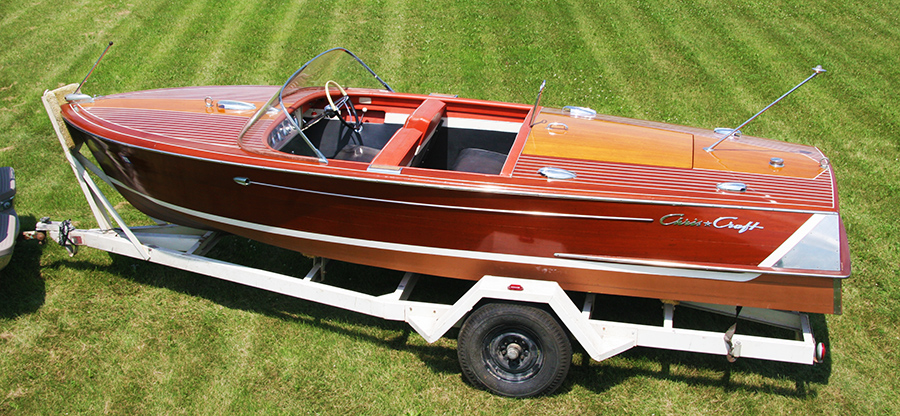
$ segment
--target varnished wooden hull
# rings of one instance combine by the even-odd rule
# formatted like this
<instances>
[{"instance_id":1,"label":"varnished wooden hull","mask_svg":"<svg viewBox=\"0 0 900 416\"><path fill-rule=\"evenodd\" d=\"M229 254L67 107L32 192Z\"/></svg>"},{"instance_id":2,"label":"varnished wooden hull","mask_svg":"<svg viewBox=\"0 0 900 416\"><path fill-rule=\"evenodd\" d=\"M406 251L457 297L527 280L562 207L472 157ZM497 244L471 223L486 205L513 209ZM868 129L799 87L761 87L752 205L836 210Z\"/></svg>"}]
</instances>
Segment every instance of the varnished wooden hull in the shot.
<instances>
[{"instance_id":1,"label":"varnished wooden hull","mask_svg":"<svg viewBox=\"0 0 900 416\"><path fill-rule=\"evenodd\" d=\"M581 153L537 146L548 141L523 125L500 175L481 175L408 166L388 174L360 163L331 160L325 165L313 159L279 154L266 147L237 146L236 136L249 116L222 114L195 108L181 101L138 100L129 95L89 105L63 105L63 114L77 143L86 144L117 188L131 204L152 217L188 226L220 230L311 255L380 267L469 280L494 275L557 281L566 290L821 313L840 313L840 279L850 274L846 236L838 220L840 253L831 268L787 269L775 262L803 235L798 231L823 218L837 218L837 197L830 169L777 177L765 171L730 172L712 167L688 169L683 164L705 164L696 150L691 158L653 165L627 164L619 160L574 160ZM447 116L510 124L529 115L530 106L447 98ZM425 99L410 95L367 92L370 107L394 111L406 103ZM536 173L539 167L564 164L579 172L578 179L568 182L550 182ZM615 128L618 135L658 131L659 125L626 125L611 117L600 128ZM736 178L753 184L754 192L734 196L717 190L715 184ZM199 104L212 88L146 92L144 96L191 97ZM229 93L250 101L266 96L267 87L232 87ZM670 134L676 138L688 136L701 147L702 132L687 129ZM562 118L549 112L550 121ZM622 152L616 158L634 157Z\"/></svg>"},{"instance_id":2,"label":"varnished wooden hull","mask_svg":"<svg viewBox=\"0 0 900 416\"><path fill-rule=\"evenodd\" d=\"M565 290L825 313L837 313L839 279L754 272L750 280L735 271L735 281L698 277L695 270L664 267L630 267L562 257L558 254L601 255L629 259L645 259L737 270L752 270L810 217L809 213L738 209L726 207L671 206L667 204L563 198L523 193L491 193L484 190L412 185L399 182L374 181L264 169L230 164L126 146L94 136L84 135L105 172L119 182L118 190L137 208L154 217L181 224L220 230L311 255L381 267L470 280L491 274L558 281ZM765 224L766 234L748 238L730 227L699 237L693 226L663 226L659 219L675 214L688 218L736 218ZM127 154L129 169L107 156ZM236 185L235 177L252 179L251 186Z\"/></svg>"}]
</instances>

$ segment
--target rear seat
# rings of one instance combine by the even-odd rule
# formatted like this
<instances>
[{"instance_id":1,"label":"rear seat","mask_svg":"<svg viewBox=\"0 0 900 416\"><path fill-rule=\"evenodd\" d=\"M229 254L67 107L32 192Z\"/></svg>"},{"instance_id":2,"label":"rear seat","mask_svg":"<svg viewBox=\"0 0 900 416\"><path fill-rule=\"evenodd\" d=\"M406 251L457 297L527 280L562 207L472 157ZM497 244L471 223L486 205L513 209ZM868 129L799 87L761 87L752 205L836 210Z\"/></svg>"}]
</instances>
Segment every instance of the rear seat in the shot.
<instances>
[{"instance_id":1,"label":"rear seat","mask_svg":"<svg viewBox=\"0 0 900 416\"><path fill-rule=\"evenodd\" d=\"M465 148L459 152L459 155L450 170L464 172L488 174L500 174L507 158L506 154L496 152L478 148Z\"/></svg>"}]
</instances>

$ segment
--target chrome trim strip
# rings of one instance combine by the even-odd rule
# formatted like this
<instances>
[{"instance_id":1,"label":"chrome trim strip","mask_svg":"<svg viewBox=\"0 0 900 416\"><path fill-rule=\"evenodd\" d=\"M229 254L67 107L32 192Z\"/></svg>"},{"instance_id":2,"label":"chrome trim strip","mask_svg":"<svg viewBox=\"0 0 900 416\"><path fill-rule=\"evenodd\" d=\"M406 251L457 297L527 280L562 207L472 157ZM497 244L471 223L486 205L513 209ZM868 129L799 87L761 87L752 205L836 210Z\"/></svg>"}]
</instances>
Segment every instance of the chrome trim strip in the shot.
<instances>
[{"instance_id":1,"label":"chrome trim strip","mask_svg":"<svg viewBox=\"0 0 900 416\"><path fill-rule=\"evenodd\" d=\"M569 214L535 211L523 211L457 206L438 204L431 204L375 198L333 193L285 186L247 180L247 185L257 185L300 192L328 196L375 202L430 208L494 213L537 216L545 217L564 218L608 220L642 222L651 223L655 220L651 218L623 217Z\"/></svg>"},{"instance_id":2,"label":"chrome trim strip","mask_svg":"<svg viewBox=\"0 0 900 416\"><path fill-rule=\"evenodd\" d=\"M389 251L394 251L437 256L522 264L550 267L559 267L620 273L641 274L743 282L757 278L761 273L725 273L710 271L628 264L617 264L597 262L589 262L551 257L543 257L423 246L368 240L314 233L277 227L227 218L182 207L153 198L130 188L115 179L111 179L115 184L160 206L191 216L218 223L251 230L294 238Z\"/></svg>"},{"instance_id":3,"label":"chrome trim strip","mask_svg":"<svg viewBox=\"0 0 900 416\"><path fill-rule=\"evenodd\" d=\"M373 183L385 183L436 189L464 191L516 196L523 196L572 200L671 206L733 209L772 212L803 213L812 214L823 213L830 214L834 211L788 209L764 207L684 202L598 197L571 195L548 194L537 192L518 191L499 189L496 184L488 184L478 183L478 185L487 185L488 189L483 188L447 185L439 185L401 181L386 180L382 178L373 178L357 177L269 167L252 165L251 168L270 171L306 175L324 178L334 178ZM95 134L73 126L89 135L127 147L140 149L145 151L231 166L248 167L246 163L233 162L186 155L179 153L164 151L103 138ZM288 160L282 160L264 157L256 157L261 160L290 162ZM144 138L115 132L118 134L135 138L141 140L148 140ZM404 175L405 178L421 177L414 175ZM85 119L89 123L101 128L105 128Z\"/></svg>"},{"instance_id":4,"label":"chrome trim strip","mask_svg":"<svg viewBox=\"0 0 900 416\"><path fill-rule=\"evenodd\" d=\"M710 266L678 262L657 260L648 260L628 258L621 258L590 255L584 255L564 253L554 253L555 257L591 261L605 263L628 264L692 270L698 270L727 273L746 273L767 274L789 276L796 276L819 277L830 278L838 280L843 279L850 276L837 276L829 274L797 272L790 272L779 270L762 270L746 267L730 267Z\"/></svg>"},{"instance_id":5,"label":"chrome trim strip","mask_svg":"<svg viewBox=\"0 0 900 416\"><path fill-rule=\"evenodd\" d=\"M394 168L378 167L370 165L365 169L369 172L387 174L400 174L403 168L402 166L398 166ZM262 184L261 182L257 184Z\"/></svg>"}]
</instances>

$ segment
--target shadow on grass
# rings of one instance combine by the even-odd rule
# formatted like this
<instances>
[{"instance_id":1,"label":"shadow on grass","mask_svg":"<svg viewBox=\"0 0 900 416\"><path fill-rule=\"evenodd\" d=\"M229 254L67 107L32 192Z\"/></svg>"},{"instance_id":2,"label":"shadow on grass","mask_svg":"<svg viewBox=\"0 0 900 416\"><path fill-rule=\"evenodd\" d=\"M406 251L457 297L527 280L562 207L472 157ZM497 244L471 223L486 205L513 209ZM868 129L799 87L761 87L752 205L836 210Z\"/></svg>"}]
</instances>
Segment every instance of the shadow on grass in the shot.
<instances>
[{"instance_id":1,"label":"shadow on grass","mask_svg":"<svg viewBox=\"0 0 900 416\"><path fill-rule=\"evenodd\" d=\"M108 272L136 282L203 298L232 309L238 309L312 326L390 348L415 353L433 372L445 374L460 374L456 351L451 347L432 345L417 345L410 343L411 328L404 322L390 321L217 279L113 254ZM727 391L763 392L793 397L816 397L816 391L812 383L827 384L831 373L831 360L827 355L824 363L812 366L740 358L736 363L728 363L724 357L709 355L643 348L634 348L603 364L582 359L581 365L573 365L566 382L557 394L566 392L577 384L600 394L634 377L647 377L703 386L718 387ZM211 257L301 278L311 265L311 260L294 252L277 249L236 237L228 237L213 253ZM328 266L327 284L374 294L392 293L403 273L332 261ZM629 322L658 324L661 314L658 300L604 297L606 308L626 312ZM418 283L431 293L427 298L431 301L435 298L457 299L471 283L450 279L438 279ZM725 329L733 322L731 318L691 310L682 314L682 321L689 325ZM780 329L749 323L740 323L738 333L775 336ZM829 345L827 328L823 315L812 315L810 319L817 340ZM356 327L370 327L399 332L397 336L389 338L372 335ZM69 259L65 264L67 268L95 270L96 264ZM742 382L749 374L761 376L764 381ZM459 330L453 329L444 337L455 340ZM38 247L33 255L34 269L40 254ZM233 251L237 256L215 256ZM622 309L621 304L638 305ZM45 267L59 267L56 263ZM581 358L588 355L581 350ZM414 293L412 299L421 298Z\"/></svg>"},{"instance_id":2,"label":"shadow on grass","mask_svg":"<svg viewBox=\"0 0 900 416\"><path fill-rule=\"evenodd\" d=\"M802 364L784 363L753 359L739 359L734 363L730 363L722 356L644 348L638 347L621 354L614 359L599 363L584 359L588 354L581 352L582 361L577 365L573 364L563 390L568 390L577 385L598 393L603 393L633 378L646 378L672 381L693 386L702 386L718 388L726 392L745 392L774 394L787 397L814 398L819 394L814 384L822 385L827 384L831 373L831 360L827 356L823 363L812 366ZM820 335L817 341L827 342L827 338Z\"/></svg>"},{"instance_id":3,"label":"shadow on grass","mask_svg":"<svg viewBox=\"0 0 900 416\"><path fill-rule=\"evenodd\" d=\"M640 377L674 381L692 385L718 387L730 391L764 392L792 397L814 397L818 394L813 384L828 384L832 370L831 357L827 353L822 363L814 365L796 364L745 358L739 358L732 364L723 356L638 347L627 351L612 359L602 363L592 362L580 347L575 351L581 351L581 364L572 366L565 389L577 384L597 392L602 392L614 387L631 378ZM660 325L662 316L661 306L658 300L629 298L598 295L594 314L595 318L649 325ZM734 318L683 307L676 307L675 328L715 331L718 327L723 336L728 327L734 323ZM793 339L793 331L741 320L737 325L737 334ZM808 315L816 341L830 346L828 329L823 314Z\"/></svg>"},{"instance_id":4,"label":"shadow on grass","mask_svg":"<svg viewBox=\"0 0 900 416\"><path fill-rule=\"evenodd\" d=\"M311 326L357 339L363 342L383 345L390 348L414 353L435 373L460 374L455 349L436 345L415 345L408 342L413 330L404 322L390 321L247 286L118 255L111 255L112 264L104 268L108 273L137 283L166 289L192 296L203 298L228 308L246 311ZM221 258L224 260L292 276L302 278L311 266L312 260L294 252L278 249L229 235L213 252L213 256L234 249L240 258ZM373 269L348 263L332 262L328 265L327 284L349 288L371 294L391 293L402 277L398 272L374 269L375 277L362 277L357 273L364 268L372 275ZM47 264L45 268L56 268L64 266L69 269L91 271L98 267L93 262L79 260L77 255L72 259L61 260ZM400 334L390 339L352 329L355 327L365 327L386 329ZM49 249L62 250L51 243ZM41 247L35 246L39 257Z\"/></svg>"},{"instance_id":5,"label":"shadow on grass","mask_svg":"<svg viewBox=\"0 0 900 416\"><path fill-rule=\"evenodd\" d=\"M42 247L35 242L20 241L16 243L10 263L0 273L0 318L13 319L19 316L36 312L45 303L46 291L45 283L41 273L40 262ZM36 223L34 216L28 216L20 218L22 230L33 230Z\"/></svg>"}]
</instances>

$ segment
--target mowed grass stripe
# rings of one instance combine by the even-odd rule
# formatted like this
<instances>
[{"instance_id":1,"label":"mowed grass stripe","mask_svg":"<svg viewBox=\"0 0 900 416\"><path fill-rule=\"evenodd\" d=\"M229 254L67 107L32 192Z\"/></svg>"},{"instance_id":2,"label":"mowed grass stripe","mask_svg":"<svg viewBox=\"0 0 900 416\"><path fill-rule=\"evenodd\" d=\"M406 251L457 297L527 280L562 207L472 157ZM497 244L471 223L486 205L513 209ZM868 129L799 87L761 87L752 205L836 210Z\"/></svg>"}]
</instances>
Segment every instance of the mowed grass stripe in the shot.
<instances>
[{"instance_id":1,"label":"mowed grass stripe","mask_svg":"<svg viewBox=\"0 0 900 416\"><path fill-rule=\"evenodd\" d=\"M72 186L71 170L66 164L48 163L61 160L60 149L39 100L43 90L81 81L109 40L103 33L118 32L121 24L129 18L128 9L112 6L97 8L90 5L76 4L69 8L53 5L29 10L34 16L24 15L0 33L0 42L10 46L0 49L0 79L10 79L13 85L0 96L0 124L6 132L4 147L12 148L5 155L10 162L3 163L16 168L18 189L17 206L21 208L40 207L38 216L53 214L59 200L77 200L83 198L78 188ZM98 69L83 90L88 93L98 93L96 81L105 78ZM60 214L69 217L82 213L82 205ZM24 6L22 2L10 2Z\"/></svg>"},{"instance_id":2,"label":"mowed grass stripe","mask_svg":"<svg viewBox=\"0 0 900 416\"><path fill-rule=\"evenodd\" d=\"M62 52L69 56L76 57L75 61L88 59L85 51L88 47L83 41L85 34L83 29L92 23L92 18L48 5L38 7L40 3L8 2L2 7L11 8L16 5L22 8L11 13L15 18L11 17L4 20L3 28L0 33L0 78L0 95L3 99L0 103L0 121L5 127L27 122L24 116L30 112L30 101L46 88L55 88L62 73L71 73L73 64L69 59L58 60L58 55ZM77 30L67 31L52 30L45 34L47 25L60 20L70 21ZM81 41L76 45L69 43L75 40Z\"/></svg>"},{"instance_id":3,"label":"mowed grass stripe","mask_svg":"<svg viewBox=\"0 0 900 416\"><path fill-rule=\"evenodd\" d=\"M60 46L65 46L69 41L83 40L83 36L89 35L88 30L97 30L91 24L94 18L89 15L78 13L79 7L62 8L52 4L37 2L3 2L0 18L0 41L4 46L0 51L0 61L17 66L29 61L32 56L44 60L58 51ZM47 31L47 23L62 22L73 25L71 29L65 32L54 30ZM8 72L5 67L3 72L10 75L15 74L24 74L28 72Z\"/></svg>"},{"instance_id":4,"label":"mowed grass stripe","mask_svg":"<svg viewBox=\"0 0 900 416\"><path fill-rule=\"evenodd\" d=\"M591 78L597 90L595 97L586 97L585 106L595 106L599 111L622 116L634 115L624 108L626 104L631 109L634 95L629 83L619 82L623 79L635 77L639 75L622 68L623 64L619 58L624 48L622 33L616 29L624 17L618 14L623 10L617 4L597 4L590 7L574 1L567 1L570 16L574 17L573 21L584 48L582 59L593 58L588 66L594 69ZM603 22L598 25L594 22Z\"/></svg>"},{"instance_id":5,"label":"mowed grass stripe","mask_svg":"<svg viewBox=\"0 0 900 416\"><path fill-rule=\"evenodd\" d=\"M410 2L406 0L387 0L382 13L372 26L378 26L383 33L376 33L371 36L380 43L380 47L369 52L377 59L368 64L378 66L376 72L393 88L397 88L390 82L400 71L400 66L404 65L404 58L410 55L414 58L417 54L414 49L409 47L409 39L404 30L412 25L417 25L421 23L412 20ZM355 53L362 53L361 50Z\"/></svg>"},{"instance_id":6,"label":"mowed grass stripe","mask_svg":"<svg viewBox=\"0 0 900 416\"><path fill-rule=\"evenodd\" d=\"M641 10L631 4L611 3L588 6L569 1L568 8L575 24L579 29L579 38L572 39L576 45L583 44L583 54L592 58L594 63L586 68L585 77L561 81L565 83L561 88L568 90L578 90L587 82L599 91L589 91L595 98L577 97L587 101L582 105L595 106L601 111L627 117L647 117L652 114L652 119L660 119L664 111L660 111L662 102L667 102L671 91L677 90L678 66L672 66L668 56L669 40L661 41L656 36L660 29L656 23ZM659 89L659 78L671 79L674 84Z\"/></svg>"},{"instance_id":7,"label":"mowed grass stripe","mask_svg":"<svg viewBox=\"0 0 900 416\"><path fill-rule=\"evenodd\" d=\"M239 72L234 69L242 68L247 65L246 61L253 58L234 53L241 43L250 37L245 36L247 27L253 24L251 20L242 19L246 16L256 16L260 14L255 12L265 6L254 2L239 2L227 8L221 3L215 5L221 9L221 16L212 16L211 19L222 22L216 26L205 28L208 34L209 47L205 48L205 52L194 69L194 76L187 79L190 85L217 85L238 84L242 83L237 76ZM243 58L236 62L235 58ZM225 59L229 57L233 59Z\"/></svg>"},{"instance_id":8,"label":"mowed grass stripe","mask_svg":"<svg viewBox=\"0 0 900 416\"><path fill-rule=\"evenodd\" d=\"M38 53L46 56L46 62L53 65L66 62L57 58L61 55L70 55L77 56L76 60L68 62L69 65L50 71L42 71L37 78L32 77L36 82L35 88L42 92L45 89L52 89L62 85L81 82L88 73L110 41L114 42L109 55L104 58L104 67L110 64L105 60L115 56L124 45L114 43L120 39L127 38L135 30L135 26L129 22L133 13L131 8L107 7L98 10L92 10L89 4L80 9L73 10L64 18L75 20L71 23L85 32L73 35L64 31L54 32L49 42L53 45ZM107 91L107 82L116 78L101 68L94 72L82 88L82 92L94 95ZM33 96L28 98L34 100Z\"/></svg>"},{"instance_id":9,"label":"mowed grass stripe","mask_svg":"<svg viewBox=\"0 0 900 416\"><path fill-rule=\"evenodd\" d=\"M107 67L107 72L118 70L142 75L135 79L139 85L123 85L123 90L183 86L190 85L204 59L213 51L219 34L225 25L231 23L226 20L228 8L222 2L206 1L160 3L155 10L138 11L137 22L140 26L123 44L120 51L124 68ZM146 37L159 39L155 42L145 42Z\"/></svg>"},{"instance_id":10,"label":"mowed grass stripe","mask_svg":"<svg viewBox=\"0 0 900 416\"><path fill-rule=\"evenodd\" d=\"M246 78L242 83L260 85L275 85L285 81L284 68L289 67L292 62L299 68L301 57L297 57L291 52L291 43L296 41L295 32L282 29L296 25L306 5L303 1L291 3L294 7L286 7L283 1L273 0L264 4L256 13L266 17L254 21L253 28L256 33L250 33L241 39L241 47L236 49L234 53L247 52L245 56L229 56L230 62L238 62L248 60L248 69L242 74L234 74L234 76L242 75ZM264 10L271 10L267 14Z\"/></svg>"},{"instance_id":11,"label":"mowed grass stripe","mask_svg":"<svg viewBox=\"0 0 900 416\"><path fill-rule=\"evenodd\" d=\"M491 0L478 4L451 1L315 2L234 2L140 0L124 3L71 1L59 4L7 2L0 6L0 119L4 134L0 163L16 167L19 190L16 209L30 225L40 216L94 223L62 157L38 98L43 89L81 80L109 39L117 42L84 89L89 95L202 83L279 83L311 56L333 46L350 47L399 91L456 93L466 97L531 102L542 79L548 79L545 105L586 105L608 114L641 117L701 127L735 126L809 74L811 65L821 64L830 70L749 125L746 132L820 146L836 166L845 224L850 234L855 275L844 283L844 316L812 317L818 336L829 342L830 358L824 366L810 367L744 360L728 365L719 357L638 349L601 363L576 364L560 395L520 401L497 398L471 388L461 380L451 337L432 346L395 324L88 249L71 259L57 246L19 245L12 263L0 276L0 413L183 414L235 413L502 414L691 413L892 414L900 410L900 400L889 382L898 366L895 326L900 316L900 276L896 218L900 212L900 152L894 132L900 123L896 95L900 80L894 51L900 50L899 2L849 2L667 1L639 4L622 1L591 4ZM232 237L221 244L226 258L296 272L308 264L306 259ZM338 271L330 277L377 284L379 277ZM676 324L688 322L681 307ZM643 310L629 302L630 313ZM125 203L127 217L137 216Z\"/></svg>"}]
</instances>

